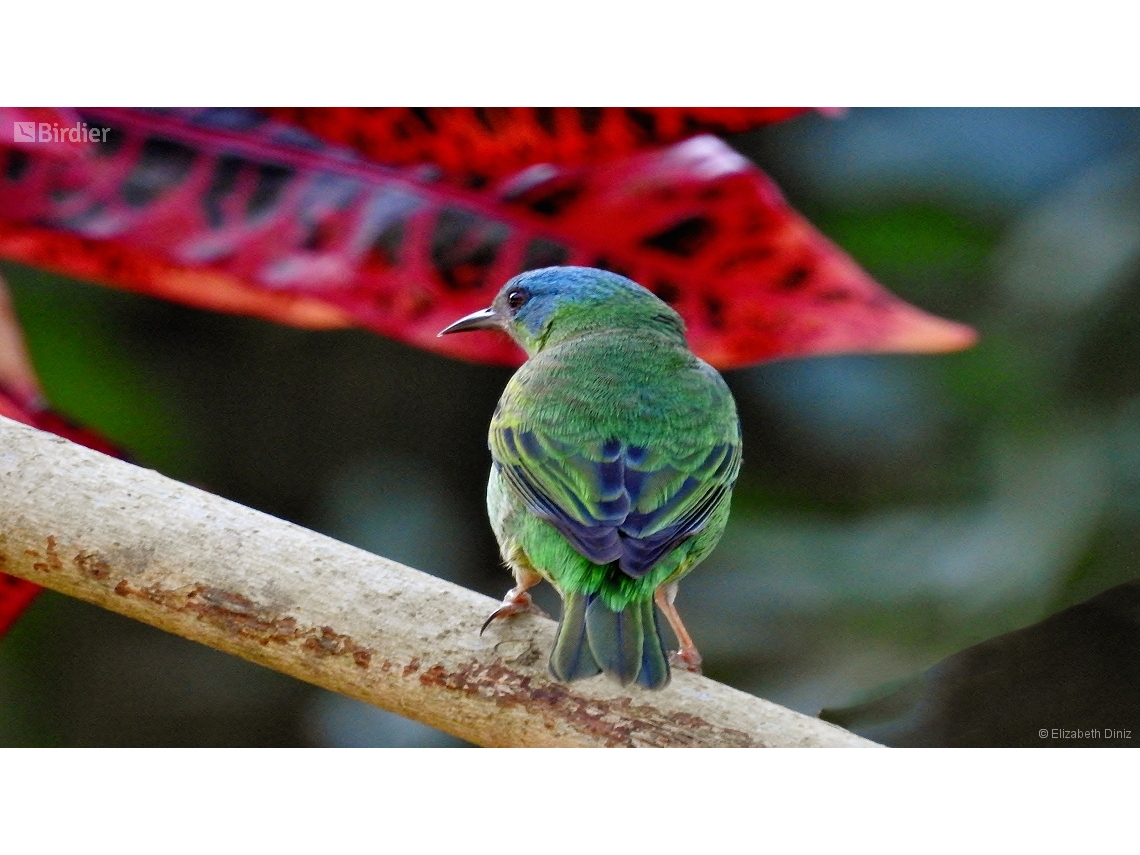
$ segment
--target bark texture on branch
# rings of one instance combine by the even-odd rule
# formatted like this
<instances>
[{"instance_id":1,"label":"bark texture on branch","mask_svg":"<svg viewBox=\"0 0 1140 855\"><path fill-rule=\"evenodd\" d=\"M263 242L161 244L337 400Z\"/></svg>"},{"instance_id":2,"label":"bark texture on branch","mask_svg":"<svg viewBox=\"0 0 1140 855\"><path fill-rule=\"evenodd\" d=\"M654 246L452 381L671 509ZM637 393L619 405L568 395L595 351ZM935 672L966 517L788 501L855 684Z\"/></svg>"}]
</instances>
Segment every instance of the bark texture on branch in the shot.
<instances>
[{"instance_id":1,"label":"bark texture on branch","mask_svg":"<svg viewBox=\"0 0 1140 855\"><path fill-rule=\"evenodd\" d=\"M0 417L0 569L221 650L420 721L484 746L870 746L869 742L832 725L689 673L675 673L671 685L659 693L620 687L602 677L565 686L549 677L544 666L555 633L552 620L525 615L498 623L480 637L479 626L496 604L492 599L313 532Z\"/></svg>"}]
</instances>

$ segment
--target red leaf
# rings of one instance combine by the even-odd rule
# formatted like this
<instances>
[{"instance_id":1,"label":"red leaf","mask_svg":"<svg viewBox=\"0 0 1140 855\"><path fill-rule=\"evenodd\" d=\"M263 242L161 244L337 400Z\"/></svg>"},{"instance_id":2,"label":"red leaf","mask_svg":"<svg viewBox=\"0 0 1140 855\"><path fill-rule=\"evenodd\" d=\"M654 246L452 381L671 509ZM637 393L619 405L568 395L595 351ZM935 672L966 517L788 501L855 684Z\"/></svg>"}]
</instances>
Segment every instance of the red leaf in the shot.
<instances>
[{"instance_id":1,"label":"red leaf","mask_svg":"<svg viewBox=\"0 0 1140 855\"><path fill-rule=\"evenodd\" d=\"M299 108L279 107L263 109L268 115L303 127L328 141L348 145L377 162L393 165L433 164L452 176L499 177L534 164L582 165L596 163L645 148L663 145L702 133L738 133L805 113L807 108L718 108L714 107L586 108L478 108Z\"/></svg>"},{"instance_id":2,"label":"red leaf","mask_svg":"<svg viewBox=\"0 0 1140 855\"><path fill-rule=\"evenodd\" d=\"M587 264L625 272L674 304L687 320L694 349L719 367L736 367L772 357L846 351L936 351L965 347L974 340L971 329L927 315L887 293L787 206L769 178L714 137L705 137L587 168L532 167L480 192L435 181L421 170L387 168L325 145L245 111L154 111L81 110L89 124L113 127L112 139L77 162L9 152L0 187L0 255L209 308L245 312L304 327L358 324L418 346L476 360L517 363L521 354L503 338L490 334L437 338L436 331L464 313L485 305L502 282L521 270L553 264Z\"/></svg>"},{"instance_id":3,"label":"red leaf","mask_svg":"<svg viewBox=\"0 0 1140 855\"><path fill-rule=\"evenodd\" d=\"M617 270L644 284L675 307L686 320L691 347L718 368L740 367L770 358L841 352L929 352L955 350L972 344L976 336L970 328L928 315L889 293L787 205L775 184L757 168L715 137L697 137L660 152L642 154L589 170L561 170L538 166L519 175L505 187L504 197L550 215L577 246L599 246L604 254L585 262Z\"/></svg>"}]
</instances>

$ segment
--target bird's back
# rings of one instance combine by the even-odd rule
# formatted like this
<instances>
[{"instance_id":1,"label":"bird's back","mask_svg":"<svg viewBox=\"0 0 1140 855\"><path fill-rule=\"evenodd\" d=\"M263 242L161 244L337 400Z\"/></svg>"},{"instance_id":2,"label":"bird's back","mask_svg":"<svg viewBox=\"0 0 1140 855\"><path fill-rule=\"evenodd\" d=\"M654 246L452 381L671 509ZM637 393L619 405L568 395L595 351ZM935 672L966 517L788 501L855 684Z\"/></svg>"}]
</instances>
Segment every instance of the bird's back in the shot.
<instances>
[{"instance_id":1,"label":"bird's back","mask_svg":"<svg viewBox=\"0 0 1140 855\"><path fill-rule=\"evenodd\" d=\"M530 358L510 381L502 397L510 409L511 418L566 442L589 444L616 438L636 446L654 446L670 456L685 456L713 444L739 439L737 417L731 394L718 373L671 337L652 331L622 330L575 337Z\"/></svg>"},{"instance_id":2,"label":"bird's back","mask_svg":"<svg viewBox=\"0 0 1140 855\"><path fill-rule=\"evenodd\" d=\"M605 590L651 591L679 566L680 554L671 564L666 560L684 541L707 530L715 543L726 520L728 499L739 468L741 435L732 396L720 375L673 338L647 329L574 337L532 357L509 382L491 424L490 443L498 477L509 499L552 526L592 566L609 568L594 575ZM548 530L519 525L519 540L528 553L551 553ZM556 579L566 563L532 555L540 573Z\"/></svg>"}]
</instances>

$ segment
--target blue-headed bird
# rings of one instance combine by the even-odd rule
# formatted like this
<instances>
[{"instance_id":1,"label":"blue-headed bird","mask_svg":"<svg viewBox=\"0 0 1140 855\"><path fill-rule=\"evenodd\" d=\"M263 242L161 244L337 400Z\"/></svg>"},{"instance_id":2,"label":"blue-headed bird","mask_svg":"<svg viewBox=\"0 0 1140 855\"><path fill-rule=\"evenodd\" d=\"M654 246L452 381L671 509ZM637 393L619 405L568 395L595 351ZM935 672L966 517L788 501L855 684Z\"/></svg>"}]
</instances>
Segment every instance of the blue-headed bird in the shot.
<instances>
[{"instance_id":1,"label":"blue-headed bird","mask_svg":"<svg viewBox=\"0 0 1140 855\"><path fill-rule=\"evenodd\" d=\"M623 276L590 267L556 267L526 272L506 282L489 307L458 320L439 334L479 329L503 329L529 356L507 384L492 418L488 439L493 462L487 492L488 513L503 557L517 581L488 621L535 609L528 590L545 578L562 595L563 611L548 666L554 678L567 682L605 672L623 683L658 689L670 681L670 662L698 672L701 659L674 606L678 582L709 554L723 534L741 461L741 430L732 395L719 373L688 350L682 317L648 290ZM654 604L665 615L681 646L670 655L663 644Z\"/></svg>"}]
</instances>

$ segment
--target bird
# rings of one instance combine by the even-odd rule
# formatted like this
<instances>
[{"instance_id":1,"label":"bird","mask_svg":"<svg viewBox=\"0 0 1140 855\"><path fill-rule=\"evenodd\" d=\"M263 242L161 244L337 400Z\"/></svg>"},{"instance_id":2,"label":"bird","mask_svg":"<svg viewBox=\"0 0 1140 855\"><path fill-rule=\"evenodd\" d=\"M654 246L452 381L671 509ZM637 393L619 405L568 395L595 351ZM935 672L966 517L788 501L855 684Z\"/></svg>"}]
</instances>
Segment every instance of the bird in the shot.
<instances>
[{"instance_id":1,"label":"bird","mask_svg":"<svg viewBox=\"0 0 1140 855\"><path fill-rule=\"evenodd\" d=\"M438 335L489 329L505 331L528 356L507 384L492 417L488 438L492 461L487 493L488 514L503 559L517 582L485 624L524 612L540 612L527 591L545 579L562 597L562 613L547 668L556 680L566 683L604 673L622 684L659 690L671 681L670 665L699 673L702 660L674 605L679 581L712 552L728 522L731 495L741 467L741 429L733 396L720 374L688 349L682 317L645 287L617 273L586 267L561 266L525 271L504 284L488 307L458 319ZM662 638L658 609L671 626L681 649L669 653Z\"/></svg>"}]
</instances>

